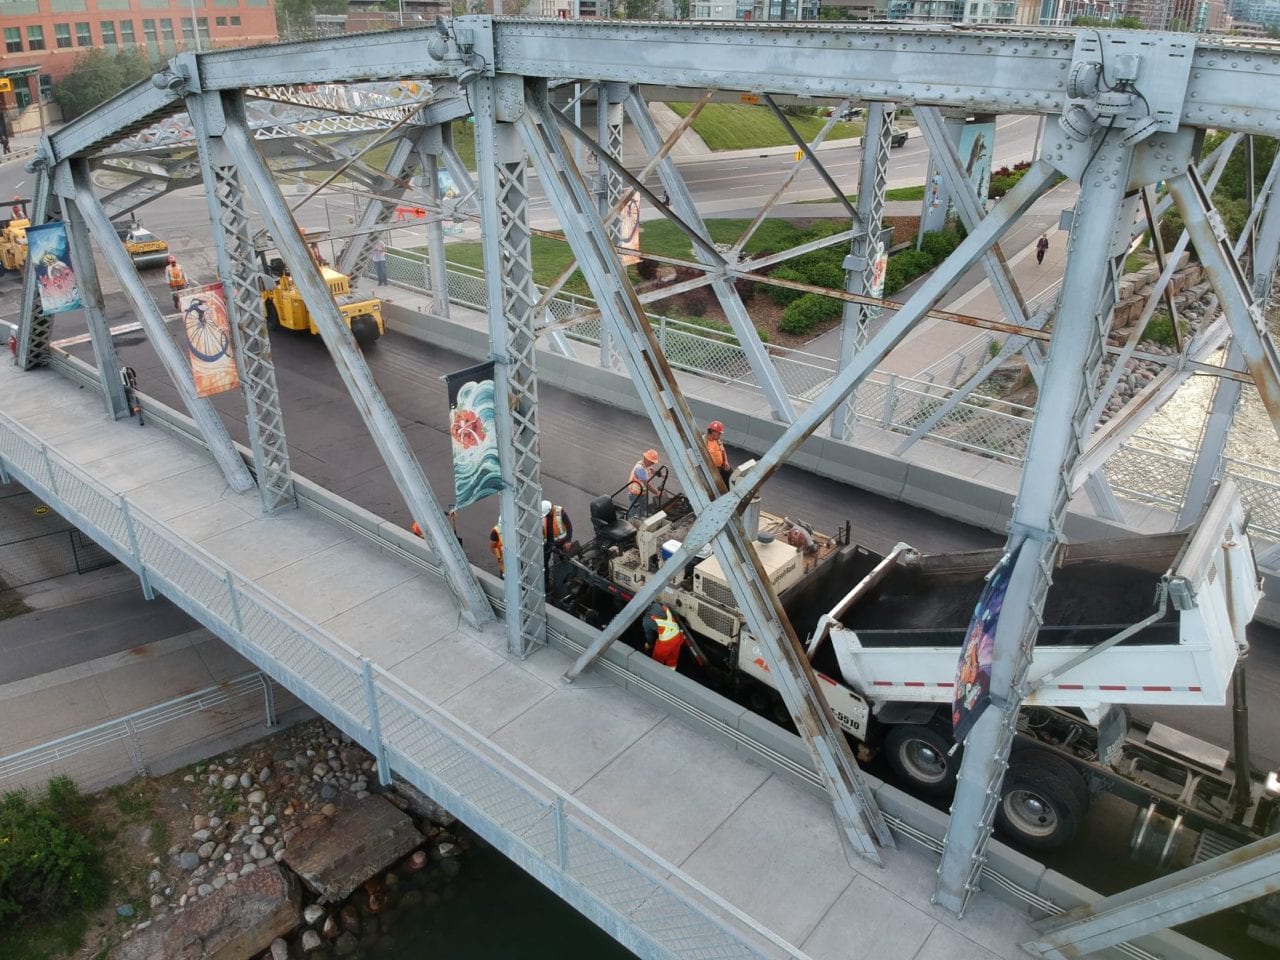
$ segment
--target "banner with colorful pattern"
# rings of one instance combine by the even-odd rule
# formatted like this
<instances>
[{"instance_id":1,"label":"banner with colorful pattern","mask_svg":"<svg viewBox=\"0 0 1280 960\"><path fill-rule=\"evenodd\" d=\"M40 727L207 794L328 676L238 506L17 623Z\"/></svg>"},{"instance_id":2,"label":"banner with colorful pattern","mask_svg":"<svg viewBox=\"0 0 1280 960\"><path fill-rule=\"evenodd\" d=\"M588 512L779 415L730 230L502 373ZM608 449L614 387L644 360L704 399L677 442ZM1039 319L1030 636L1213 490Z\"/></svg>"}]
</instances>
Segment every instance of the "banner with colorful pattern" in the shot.
<instances>
[{"instance_id":1,"label":"banner with colorful pattern","mask_svg":"<svg viewBox=\"0 0 1280 960\"><path fill-rule=\"evenodd\" d=\"M186 288L178 294L179 311L188 350L197 397L208 397L235 389L240 385L232 344L232 333L221 282L203 286Z\"/></svg>"},{"instance_id":2,"label":"banner with colorful pattern","mask_svg":"<svg viewBox=\"0 0 1280 960\"><path fill-rule=\"evenodd\" d=\"M44 314L51 315L78 309L82 306L80 293L71 261L65 223L56 222L39 226L27 227L26 232L28 254L34 266L38 292Z\"/></svg>"},{"instance_id":3,"label":"banner with colorful pattern","mask_svg":"<svg viewBox=\"0 0 1280 960\"><path fill-rule=\"evenodd\" d=\"M494 362L486 362L446 376L450 409L450 432L454 465L456 509L460 509L499 492L503 488L496 431L496 418L494 402Z\"/></svg>"}]
</instances>

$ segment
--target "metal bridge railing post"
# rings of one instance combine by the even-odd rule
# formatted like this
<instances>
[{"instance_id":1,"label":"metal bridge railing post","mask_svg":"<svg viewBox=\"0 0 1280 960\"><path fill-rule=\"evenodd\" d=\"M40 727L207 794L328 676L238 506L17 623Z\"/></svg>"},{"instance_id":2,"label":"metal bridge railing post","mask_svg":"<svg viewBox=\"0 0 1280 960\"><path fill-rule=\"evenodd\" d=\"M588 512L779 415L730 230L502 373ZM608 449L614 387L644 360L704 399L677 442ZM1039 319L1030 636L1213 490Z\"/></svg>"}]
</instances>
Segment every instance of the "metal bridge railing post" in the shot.
<instances>
[{"instance_id":1,"label":"metal bridge railing post","mask_svg":"<svg viewBox=\"0 0 1280 960\"><path fill-rule=\"evenodd\" d=\"M148 600L153 600L155 596L140 549L127 500L122 494L119 499L122 515L129 542L130 549L137 565L137 570L142 586L144 597ZM47 450L45 453L47 462Z\"/></svg>"},{"instance_id":2,"label":"metal bridge railing post","mask_svg":"<svg viewBox=\"0 0 1280 960\"><path fill-rule=\"evenodd\" d=\"M243 637L244 631L242 616L238 599L238 594L236 589L231 571L228 569L225 574L224 579L228 592L228 597L233 613L235 627L238 633Z\"/></svg>"},{"instance_id":3,"label":"metal bridge railing post","mask_svg":"<svg viewBox=\"0 0 1280 960\"><path fill-rule=\"evenodd\" d=\"M259 678L262 684L264 693L264 706L266 718L266 727L275 728L278 724L273 682L269 676L263 673L259 673ZM237 608L237 619L239 614Z\"/></svg>"},{"instance_id":4,"label":"metal bridge railing post","mask_svg":"<svg viewBox=\"0 0 1280 960\"><path fill-rule=\"evenodd\" d=\"M364 682L369 718L370 733L373 741L373 751L377 758L379 782L383 786L391 786L391 773L388 763L385 745L382 738L379 713L371 662L366 658L361 658L361 666Z\"/></svg>"},{"instance_id":5,"label":"metal bridge railing post","mask_svg":"<svg viewBox=\"0 0 1280 960\"><path fill-rule=\"evenodd\" d=\"M41 454L46 470L50 487L55 496L60 496L55 477L47 446L41 443Z\"/></svg>"},{"instance_id":6,"label":"metal bridge railing post","mask_svg":"<svg viewBox=\"0 0 1280 960\"><path fill-rule=\"evenodd\" d=\"M553 805L553 813L555 820L555 833L557 864L559 870L563 873L567 872L568 866L568 849L567 826L565 815L563 797L557 796Z\"/></svg>"}]
</instances>

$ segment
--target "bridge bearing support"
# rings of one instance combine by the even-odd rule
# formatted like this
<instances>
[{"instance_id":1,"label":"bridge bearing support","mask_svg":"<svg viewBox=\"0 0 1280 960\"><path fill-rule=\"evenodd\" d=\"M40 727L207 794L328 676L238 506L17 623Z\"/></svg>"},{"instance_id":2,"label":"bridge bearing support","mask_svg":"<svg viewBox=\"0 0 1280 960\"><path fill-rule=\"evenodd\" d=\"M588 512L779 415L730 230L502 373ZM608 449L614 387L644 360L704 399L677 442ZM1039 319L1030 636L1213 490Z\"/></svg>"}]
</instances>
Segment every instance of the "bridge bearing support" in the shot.
<instances>
[{"instance_id":1,"label":"bridge bearing support","mask_svg":"<svg viewBox=\"0 0 1280 960\"><path fill-rule=\"evenodd\" d=\"M210 186L206 193L217 260L232 331L234 350L246 407L248 431L260 498L267 514L296 501L284 423L260 289L260 271L250 231L247 200L237 168L219 134L224 125L219 94L200 94L187 97L187 108L196 136L204 182Z\"/></svg>"},{"instance_id":2,"label":"bridge bearing support","mask_svg":"<svg viewBox=\"0 0 1280 960\"><path fill-rule=\"evenodd\" d=\"M706 512L722 489L701 438L701 431L685 401L615 249L581 179L572 175L573 166L560 133L558 114L550 104L545 81L530 81L525 91L527 111L520 119L520 131L579 263L602 310L604 321L612 325L624 362L683 488L697 513ZM747 538L740 517L723 520L714 548L753 636L760 642L788 709L813 753L815 764L833 800L836 816L852 847L863 857L879 864L877 845L893 846L893 838L819 689L812 668Z\"/></svg>"},{"instance_id":3,"label":"bridge bearing support","mask_svg":"<svg viewBox=\"0 0 1280 960\"><path fill-rule=\"evenodd\" d=\"M488 332L494 361L495 411L503 485L500 512L505 564L504 589L508 652L523 658L546 642L544 529L540 503L543 497L538 426L535 309L538 297L533 278L525 152L511 118L520 100L517 77L480 78L471 85L470 94L475 116L483 250L486 273Z\"/></svg>"},{"instance_id":4,"label":"bridge bearing support","mask_svg":"<svg viewBox=\"0 0 1280 960\"><path fill-rule=\"evenodd\" d=\"M447 582L468 621L477 625L493 620L493 612L472 571L442 507L437 500L382 393L378 389L367 364L300 234L270 170L257 152L245 118L242 92L222 93L222 111L225 121L223 140L270 231L306 303L311 316L400 493L441 564Z\"/></svg>"},{"instance_id":5,"label":"bridge bearing support","mask_svg":"<svg viewBox=\"0 0 1280 960\"><path fill-rule=\"evenodd\" d=\"M1118 223L1127 239L1130 227L1121 217L1133 211L1126 194L1134 150L1122 144L1119 132L1106 131L1080 177L1082 186L1068 249L1068 262L1049 352L1054 361L1046 367L1006 549L1014 559L996 632L990 686L991 705L979 716L968 734L935 892L935 901L960 916L978 884L1021 703L1020 689L1029 666L1049 585L1069 496L1068 481L1090 426L1086 421L1103 354L1115 289L1106 282L1115 257L1124 253Z\"/></svg>"},{"instance_id":6,"label":"bridge bearing support","mask_svg":"<svg viewBox=\"0 0 1280 960\"><path fill-rule=\"evenodd\" d=\"M92 236L130 302L153 348L177 390L211 454L232 489L242 493L253 486L254 481L235 448L218 414L208 399L197 396L190 366L187 359L175 344L165 325L164 318L141 278L93 190L86 161L74 161L67 187Z\"/></svg>"},{"instance_id":7,"label":"bridge bearing support","mask_svg":"<svg viewBox=\"0 0 1280 960\"><path fill-rule=\"evenodd\" d=\"M866 105L864 132L861 153L857 207L854 229L861 231L851 240L849 256L844 261L846 275L845 290L852 293L881 296L883 287L876 289L875 279L878 257L888 254L882 247L880 239L885 200L887 170L895 110L892 103L870 102ZM837 363L837 370L848 366L854 354L865 346L869 325L880 317L881 308L846 301L843 306ZM830 436L842 441L851 437L855 417L856 390L836 410L831 419Z\"/></svg>"}]
</instances>

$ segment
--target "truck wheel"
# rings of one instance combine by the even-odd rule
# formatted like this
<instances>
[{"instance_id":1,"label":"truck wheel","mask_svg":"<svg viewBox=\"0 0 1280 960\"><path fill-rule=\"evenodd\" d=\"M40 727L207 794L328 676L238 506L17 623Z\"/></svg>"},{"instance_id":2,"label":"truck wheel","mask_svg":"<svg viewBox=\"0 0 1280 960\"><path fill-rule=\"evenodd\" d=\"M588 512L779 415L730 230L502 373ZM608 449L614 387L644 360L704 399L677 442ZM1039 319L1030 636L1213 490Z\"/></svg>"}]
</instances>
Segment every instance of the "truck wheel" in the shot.
<instances>
[{"instance_id":1,"label":"truck wheel","mask_svg":"<svg viewBox=\"0 0 1280 960\"><path fill-rule=\"evenodd\" d=\"M369 313L352 316L350 323L350 328L354 337L361 348L366 349L373 345L380 336L376 319Z\"/></svg>"},{"instance_id":2,"label":"truck wheel","mask_svg":"<svg viewBox=\"0 0 1280 960\"><path fill-rule=\"evenodd\" d=\"M1084 814L1077 789L1069 779L1064 780L1046 768L1037 765L1011 764L1004 781L1000 803L996 810L995 827L1003 836L1024 848L1039 850L1057 849L1067 843L1074 837ZM1073 769L1070 774L1079 782L1079 777Z\"/></svg>"},{"instance_id":3,"label":"truck wheel","mask_svg":"<svg viewBox=\"0 0 1280 960\"><path fill-rule=\"evenodd\" d=\"M1071 790L1082 813L1087 812L1091 801L1088 784L1084 776L1069 761L1047 749L1039 748L1015 748L1011 753L1009 762L1010 770L1021 768L1034 768L1056 779Z\"/></svg>"},{"instance_id":4,"label":"truck wheel","mask_svg":"<svg viewBox=\"0 0 1280 960\"><path fill-rule=\"evenodd\" d=\"M930 727L916 724L897 724L890 727L885 739L886 759L895 773L909 783L915 792L931 795L947 795L953 792L961 758L960 750L948 756L953 744L944 736Z\"/></svg>"},{"instance_id":5,"label":"truck wheel","mask_svg":"<svg viewBox=\"0 0 1280 960\"><path fill-rule=\"evenodd\" d=\"M274 302L267 300L265 303L265 316L268 329L273 330L278 329L280 325L279 320L278 312Z\"/></svg>"}]
</instances>

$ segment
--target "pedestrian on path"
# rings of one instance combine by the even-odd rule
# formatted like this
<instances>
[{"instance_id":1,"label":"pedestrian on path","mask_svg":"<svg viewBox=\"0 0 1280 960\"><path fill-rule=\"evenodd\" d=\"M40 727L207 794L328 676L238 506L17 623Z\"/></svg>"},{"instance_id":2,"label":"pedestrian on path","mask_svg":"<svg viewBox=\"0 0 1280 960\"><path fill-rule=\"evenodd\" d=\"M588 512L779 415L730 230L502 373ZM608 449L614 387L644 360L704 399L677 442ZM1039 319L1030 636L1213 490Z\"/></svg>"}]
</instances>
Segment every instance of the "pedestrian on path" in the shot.
<instances>
[{"instance_id":1,"label":"pedestrian on path","mask_svg":"<svg viewBox=\"0 0 1280 960\"><path fill-rule=\"evenodd\" d=\"M375 269L378 281L378 286L387 286L386 247L381 236L375 238L372 247L371 259Z\"/></svg>"},{"instance_id":2,"label":"pedestrian on path","mask_svg":"<svg viewBox=\"0 0 1280 960\"><path fill-rule=\"evenodd\" d=\"M1036 243L1036 258L1038 266L1042 264L1045 255L1049 247L1049 242L1046 235L1042 235Z\"/></svg>"},{"instance_id":3,"label":"pedestrian on path","mask_svg":"<svg viewBox=\"0 0 1280 960\"><path fill-rule=\"evenodd\" d=\"M4 155L8 155L11 154L11 145L9 137L6 133L5 134L0 135L0 145L2 145Z\"/></svg>"}]
</instances>

